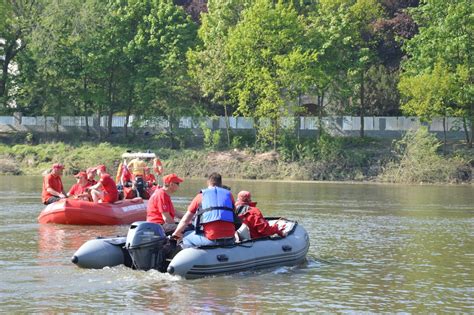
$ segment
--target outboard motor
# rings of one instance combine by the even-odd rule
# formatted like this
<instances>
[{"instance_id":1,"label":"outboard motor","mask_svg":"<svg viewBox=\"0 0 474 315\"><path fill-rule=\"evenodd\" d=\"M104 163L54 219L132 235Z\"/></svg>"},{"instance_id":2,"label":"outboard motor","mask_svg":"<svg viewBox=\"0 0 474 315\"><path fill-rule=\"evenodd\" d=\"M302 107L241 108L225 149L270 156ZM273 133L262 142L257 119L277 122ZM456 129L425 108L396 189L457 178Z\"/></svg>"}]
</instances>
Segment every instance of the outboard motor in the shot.
<instances>
[{"instance_id":1,"label":"outboard motor","mask_svg":"<svg viewBox=\"0 0 474 315\"><path fill-rule=\"evenodd\" d=\"M160 271L166 271L166 251L163 250L168 241L164 231L161 225L149 222L140 221L132 224L128 232L126 240L125 247L129 252L132 259L132 267L136 269L143 270L156 269Z\"/></svg>"}]
</instances>

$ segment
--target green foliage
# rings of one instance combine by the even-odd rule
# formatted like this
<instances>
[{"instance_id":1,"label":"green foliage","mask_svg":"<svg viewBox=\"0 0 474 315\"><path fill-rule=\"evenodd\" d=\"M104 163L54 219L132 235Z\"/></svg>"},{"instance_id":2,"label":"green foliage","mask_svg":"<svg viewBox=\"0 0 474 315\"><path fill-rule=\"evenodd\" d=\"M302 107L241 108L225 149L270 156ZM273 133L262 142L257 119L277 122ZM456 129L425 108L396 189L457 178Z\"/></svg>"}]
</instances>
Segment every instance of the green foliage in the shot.
<instances>
[{"instance_id":1,"label":"green foliage","mask_svg":"<svg viewBox=\"0 0 474 315\"><path fill-rule=\"evenodd\" d=\"M430 118L436 116L457 115L469 121L471 126L471 146L474 123L474 112L472 106L472 99L474 98L473 65L472 53L473 49L474 19L474 6L470 0L455 0L451 1L433 0L425 0L419 7L410 10L416 23L419 27L419 33L410 40L403 43L408 57L402 65L404 70L399 87L406 98L403 107L406 112L416 113L421 116Z\"/></svg>"},{"instance_id":2,"label":"green foliage","mask_svg":"<svg viewBox=\"0 0 474 315\"><path fill-rule=\"evenodd\" d=\"M212 129L208 127L206 122L202 122L200 126L204 136L204 147L208 150L217 150L222 147L222 133L220 129L216 130L213 131Z\"/></svg>"},{"instance_id":3,"label":"green foliage","mask_svg":"<svg viewBox=\"0 0 474 315\"><path fill-rule=\"evenodd\" d=\"M295 75L298 71L309 67L316 60L316 52L307 48L304 44L305 32L304 23L292 6L287 5L280 2L274 4L264 0L256 0L251 6L244 10L240 21L229 33L226 49L229 60L229 69L232 75L236 79L232 87L232 96L238 104L237 112L247 117L253 117L258 121L262 118L270 119L271 124L258 124L257 145L264 147L271 143L275 146L277 141L276 137L279 126L278 118L287 114L293 108L288 100L292 100L295 94L307 87L308 71Z\"/></svg>"},{"instance_id":4,"label":"green foliage","mask_svg":"<svg viewBox=\"0 0 474 315\"><path fill-rule=\"evenodd\" d=\"M455 108L451 107L450 91L456 87L445 63L441 61L434 65L433 73L423 73L413 76L403 76L399 85L401 91L407 99L406 103L402 105L403 111L409 115L414 115L429 119L436 117L442 117L454 115Z\"/></svg>"},{"instance_id":5,"label":"green foliage","mask_svg":"<svg viewBox=\"0 0 474 315\"><path fill-rule=\"evenodd\" d=\"M426 127L422 127L415 131L407 132L405 136L400 140L395 142L394 149L396 159L388 164L380 177L381 180L399 183L435 183L452 182L457 181L457 169L462 166L463 162L458 159L451 159L442 157L438 153L438 149L441 144L434 135L429 133Z\"/></svg>"}]
</instances>

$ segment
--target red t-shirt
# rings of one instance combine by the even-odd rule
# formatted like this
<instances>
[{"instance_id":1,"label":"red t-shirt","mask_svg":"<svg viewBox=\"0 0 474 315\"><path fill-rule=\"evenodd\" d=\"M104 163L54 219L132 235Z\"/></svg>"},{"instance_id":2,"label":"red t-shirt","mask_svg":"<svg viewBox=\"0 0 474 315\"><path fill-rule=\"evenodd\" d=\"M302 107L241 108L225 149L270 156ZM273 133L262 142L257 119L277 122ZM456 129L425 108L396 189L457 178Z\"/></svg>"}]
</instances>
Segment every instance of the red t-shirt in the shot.
<instances>
[{"instance_id":1,"label":"red t-shirt","mask_svg":"<svg viewBox=\"0 0 474 315\"><path fill-rule=\"evenodd\" d=\"M87 183L86 187L90 187L98 183L97 182L97 181L93 179L91 180L88 179L87 181L89 182Z\"/></svg>"},{"instance_id":2,"label":"red t-shirt","mask_svg":"<svg viewBox=\"0 0 474 315\"><path fill-rule=\"evenodd\" d=\"M171 200L171 197L167 194L165 190L160 188L155 190L155 191L151 197L148 202L147 209L147 216L146 221L161 224L165 223L162 213L166 212L170 214L171 218L175 219L175 211L174 206Z\"/></svg>"},{"instance_id":3,"label":"red t-shirt","mask_svg":"<svg viewBox=\"0 0 474 315\"><path fill-rule=\"evenodd\" d=\"M234 223L225 221L213 221L215 222L204 223L203 226L204 235L210 240L214 240L216 239L234 237L235 227ZM202 202L202 194L200 193L193 199L191 203L188 207L188 211L194 214L196 213L198 209ZM233 198L231 195L232 203L235 203Z\"/></svg>"},{"instance_id":4,"label":"red t-shirt","mask_svg":"<svg viewBox=\"0 0 474 315\"><path fill-rule=\"evenodd\" d=\"M156 179L154 175L150 173L150 174L145 175L145 181L148 185L148 187L152 187L155 182L156 184Z\"/></svg>"},{"instance_id":5,"label":"red t-shirt","mask_svg":"<svg viewBox=\"0 0 474 315\"><path fill-rule=\"evenodd\" d=\"M75 183L70 189L68 193L68 196L75 196L80 195L85 193L88 186L83 186L78 183Z\"/></svg>"},{"instance_id":6,"label":"red t-shirt","mask_svg":"<svg viewBox=\"0 0 474 315\"><path fill-rule=\"evenodd\" d=\"M105 173L103 173L100 178L100 180L99 180L102 185L105 195L103 201L111 203L117 201L118 199L118 191L116 185L114 181L110 176L109 174Z\"/></svg>"},{"instance_id":7,"label":"red t-shirt","mask_svg":"<svg viewBox=\"0 0 474 315\"><path fill-rule=\"evenodd\" d=\"M51 173L47 175L46 175L43 180L42 197L42 202L45 203L49 198L54 197L47 190L47 188L51 188L60 193L64 192L63 191L63 185L60 176Z\"/></svg>"},{"instance_id":8,"label":"red t-shirt","mask_svg":"<svg viewBox=\"0 0 474 315\"><path fill-rule=\"evenodd\" d=\"M257 238L268 236L275 234L282 235L277 224L271 226L268 222L263 216L261 212L258 208L254 207L250 207L247 212L243 215L238 217L242 218L242 223L244 223L248 226L250 231L250 235L252 239Z\"/></svg>"}]
</instances>

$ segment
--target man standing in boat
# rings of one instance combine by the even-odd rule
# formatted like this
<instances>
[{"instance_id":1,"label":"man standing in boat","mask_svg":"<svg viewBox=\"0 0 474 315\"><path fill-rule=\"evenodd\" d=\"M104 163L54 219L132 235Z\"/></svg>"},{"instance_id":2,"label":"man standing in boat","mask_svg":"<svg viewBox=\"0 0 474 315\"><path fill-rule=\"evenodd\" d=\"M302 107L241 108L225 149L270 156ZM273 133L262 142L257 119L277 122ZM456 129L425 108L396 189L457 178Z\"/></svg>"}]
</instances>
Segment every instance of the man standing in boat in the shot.
<instances>
[{"instance_id":1,"label":"man standing in boat","mask_svg":"<svg viewBox=\"0 0 474 315\"><path fill-rule=\"evenodd\" d=\"M46 175L43 180L42 196L42 200L43 204L47 205L66 197L66 193L65 193L61 178L63 173L64 165L60 163L53 164L51 172Z\"/></svg>"},{"instance_id":2,"label":"man standing in boat","mask_svg":"<svg viewBox=\"0 0 474 315\"><path fill-rule=\"evenodd\" d=\"M220 174L216 173L212 173L207 180L208 187L204 189L196 196L188 207L187 211L179 223L173 235L175 238L183 238L183 248L207 245L229 245L234 243L235 226L234 223L234 200L232 194L228 189L222 188L222 178ZM191 222L196 214L194 231L188 233L183 237L183 231Z\"/></svg>"},{"instance_id":3,"label":"man standing in boat","mask_svg":"<svg viewBox=\"0 0 474 315\"><path fill-rule=\"evenodd\" d=\"M98 183L93 186L89 187L90 192L92 198L94 202L115 203L118 199L118 191L116 185L114 181L111 177L106 171L105 165L100 165L96 167L97 173L100 178Z\"/></svg>"},{"instance_id":4,"label":"man standing in boat","mask_svg":"<svg viewBox=\"0 0 474 315\"><path fill-rule=\"evenodd\" d=\"M147 209L147 216L146 221L161 224L167 234L172 232L176 229L177 225L175 221L175 217L179 218L183 218L183 213L179 211L175 210L171 197L179 188L179 185L184 181L174 173L163 177L164 186L155 190L148 202Z\"/></svg>"}]
</instances>

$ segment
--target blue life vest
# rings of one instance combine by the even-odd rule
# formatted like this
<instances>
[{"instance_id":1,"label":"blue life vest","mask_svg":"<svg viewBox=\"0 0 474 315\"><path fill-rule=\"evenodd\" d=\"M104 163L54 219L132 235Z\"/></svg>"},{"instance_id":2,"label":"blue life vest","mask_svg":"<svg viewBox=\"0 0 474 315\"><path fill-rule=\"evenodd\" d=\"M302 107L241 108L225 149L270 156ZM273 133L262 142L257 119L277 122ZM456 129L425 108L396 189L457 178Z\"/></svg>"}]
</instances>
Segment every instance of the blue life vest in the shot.
<instances>
[{"instance_id":1,"label":"blue life vest","mask_svg":"<svg viewBox=\"0 0 474 315\"><path fill-rule=\"evenodd\" d=\"M195 225L198 230L202 224L211 222L218 221L234 222L234 207L232 201L231 193L229 190L219 187L214 187L202 190L202 201L201 208L197 213Z\"/></svg>"}]
</instances>

